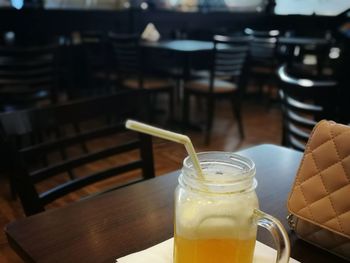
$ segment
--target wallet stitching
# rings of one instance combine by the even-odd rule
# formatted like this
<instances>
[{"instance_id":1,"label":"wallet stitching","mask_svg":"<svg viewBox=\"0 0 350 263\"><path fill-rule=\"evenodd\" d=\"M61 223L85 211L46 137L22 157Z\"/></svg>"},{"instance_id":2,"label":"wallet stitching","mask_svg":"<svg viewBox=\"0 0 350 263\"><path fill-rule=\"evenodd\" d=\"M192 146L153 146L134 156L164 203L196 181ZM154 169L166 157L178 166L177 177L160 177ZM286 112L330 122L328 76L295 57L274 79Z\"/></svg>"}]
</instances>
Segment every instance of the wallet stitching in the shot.
<instances>
[{"instance_id":1,"label":"wallet stitching","mask_svg":"<svg viewBox=\"0 0 350 263\"><path fill-rule=\"evenodd\" d=\"M348 159L346 158L350 157L350 154L348 155L341 160L334 163L323 169L323 171L330 169L331 167L340 163L345 159ZM305 180L300 183L302 183L306 182L316 176L320 174L321 173L320 171L318 172ZM312 152L311 154L311 152L307 154L309 154L312 155L313 158Z\"/></svg>"},{"instance_id":2,"label":"wallet stitching","mask_svg":"<svg viewBox=\"0 0 350 263\"><path fill-rule=\"evenodd\" d=\"M339 217L349 212L349 211L350 210L346 211L338 215L338 217ZM328 223L330 221L334 219L331 219L326 221L323 223Z\"/></svg>"},{"instance_id":3,"label":"wallet stitching","mask_svg":"<svg viewBox=\"0 0 350 263\"><path fill-rule=\"evenodd\" d=\"M349 180L347 172L344 167L342 161L343 159L341 159L336 145L333 138L333 130L331 129L329 129L330 134L332 138L332 142L335 148L338 159L340 159L342 160L340 162L344 172L349 182ZM329 198L331 202L331 204L333 208L336 213L336 217L338 222L340 226L341 231L344 233L344 230L341 222L339 218L339 216L333 205L333 201L331 197L331 195L329 195ZM343 134L342 132L341 134ZM322 179L323 181L323 178ZM328 190L327 191L328 193Z\"/></svg>"},{"instance_id":4,"label":"wallet stitching","mask_svg":"<svg viewBox=\"0 0 350 263\"><path fill-rule=\"evenodd\" d=\"M289 205L290 199L291 197L294 193L297 186L299 186L302 196L303 199L307 209L309 210L312 220L313 221L315 221L313 215L306 199L305 196L299 176L300 172L301 169L304 164L306 158L306 154L303 155L305 156L302 159L301 164L297 172L297 176L292 189L293 189L291 194L290 194L288 202L288 207ZM329 124L325 121L321 121L314 127L310 135L311 139L312 138L314 133L316 132L317 128L325 123L325 125ZM310 147L311 141L310 139L307 143L305 154L309 150L311 154L312 152L311 153ZM301 210L300 208L297 213Z\"/></svg>"},{"instance_id":5,"label":"wallet stitching","mask_svg":"<svg viewBox=\"0 0 350 263\"><path fill-rule=\"evenodd\" d=\"M314 151L323 145L329 142L331 139L328 139L328 140L324 142L316 147L311 150ZM347 131L343 132L339 134L332 138L332 140L333 140L342 135L346 133L350 133L350 131Z\"/></svg>"},{"instance_id":6,"label":"wallet stitching","mask_svg":"<svg viewBox=\"0 0 350 263\"><path fill-rule=\"evenodd\" d=\"M350 179L346 169L345 168L343 164L343 160L347 158L350 155L345 156L347 157L341 158L340 157L339 153L337 147L337 146L334 140L332 140L333 143L335 147L338 158L338 159L342 159L340 161L342 167L346 176L348 183L350 182ZM332 131L331 132L330 130L331 134L333 134ZM340 133L343 134L345 133Z\"/></svg>"},{"instance_id":7,"label":"wallet stitching","mask_svg":"<svg viewBox=\"0 0 350 263\"><path fill-rule=\"evenodd\" d=\"M313 161L314 161L316 168L318 171L319 172L315 175L319 174L320 179L321 177L321 182L328 196L329 194L329 193L325 186L324 181L323 183L323 179L321 175L321 172L317 164L314 156L312 152L311 151L311 156ZM334 213L335 211L335 216L336 214L335 210L332 203L331 201L331 203L331 208L332 206ZM313 217L313 219L314 221L322 224L322 222L320 222ZM307 205L311 211L310 205L309 202ZM326 197L325 195L323 198ZM314 203L316 202L311 202Z\"/></svg>"},{"instance_id":8,"label":"wallet stitching","mask_svg":"<svg viewBox=\"0 0 350 263\"><path fill-rule=\"evenodd\" d=\"M323 120L322 120L315 126L310 135L310 139L307 143L304 156L301 161L301 164L297 172L297 175L294 182L293 187L288 199L288 203L287 203L289 211L293 211L291 204L291 197L295 194L296 188L297 187L299 187L304 201L305 203L306 201L301 185L301 182L299 177L300 171L305 162L306 156L308 153L312 153L311 144L312 138L317 129L321 129L321 126L331 126L331 123L327 121ZM316 220L311 220L308 218L304 218L303 216L299 216L297 211L295 212L291 212L296 214L296 229L299 228L299 221L304 220L309 223L314 224L315 224L322 229L326 231L331 231L329 232L333 231L327 227L323 228L323 226L319 225L320 224L314 221ZM306 208L309 209L312 218L314 217L313 216L307 203L306 204ZM334 139L343 134L347 132L344 132L332 138ZM328 142L328 139L327 141L323 143L315 148L316 149L324 144ZM327 169L334 165L335 165L339 162L335 162L337 163L330 165ZM345 157L342 161L350 156L350 153L349 155ZM314 177L315 175L309 178L305 181ZM312 154L312 158L314 158L313 156ZM340 189L343 188L342 186ZM297 210L300 211L301 209ZM340 235L343 236L343 234Z\"/></svg>"},{"instance_id":9,"label":"wallet stitching","mask_svg":"<svg viewBox=\"0 0 350 263\"><path fill-rule=\"evenodd\" d=\"M318 202L323 199L328 197L329 196L325 196L317 200L312 202L313 204ZM343 212L339 214L337 215L340 216L341 216L349 212L350 210L348 210ZM335 218L332 218L326 221L322 222L322 224L328 223L330 221L334 219ZM341 188L339 189L341 189L345 187L345 186Z\"/></svg>"},{"instance_id":10,"label":"wallet stitching","mask_svg":"<svg viewBox=\"0 0 350 263\"><path fill-rule=\"evenodd\" d=\"M305 204L306 202L306 207L307 207L309 211L313 221L317 221L315 220L310 207L309 204L310 203L308 203L303 190L302 183L301 184L300 180L298 180L299 182L300 192L301 190L302 196L303 197ZM300 208L299 212L301 210ZM313 160L313 157L312 158Z\"/></svg>"},{"instance_id":11,"label":"wallet stitching","mask_svg":"<svg viewBox=\"0 0 350 263\"><path fill-rule=\"evenodd\" d=\"M329 200L339 226L342 233L344 233L343 228L338 217L337 212L334 206L332 199L330 198L330 194L324 182L324 180L322 176L322 173L319 168L317 164L314 156L312 152L311 155L315 163L317 170L319 171L319 175L323 186L327 193L327 196ZM329 129L329 134L331 137L331 141L332 141L335 148L337 148L336 147L333 141L334 139L331 129ZM338 159L339 161L339 155L336 149Z\"/></svg>"}]
</instances>

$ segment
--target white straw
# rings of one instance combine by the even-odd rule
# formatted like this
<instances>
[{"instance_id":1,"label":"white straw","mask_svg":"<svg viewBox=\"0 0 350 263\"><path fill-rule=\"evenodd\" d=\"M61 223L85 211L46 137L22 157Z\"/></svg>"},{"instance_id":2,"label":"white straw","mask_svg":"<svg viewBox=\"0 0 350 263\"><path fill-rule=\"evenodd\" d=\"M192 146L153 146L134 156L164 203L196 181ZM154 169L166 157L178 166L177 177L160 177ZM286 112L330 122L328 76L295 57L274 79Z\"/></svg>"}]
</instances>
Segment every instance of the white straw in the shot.
<instances>
[{"instance_id":1,"label":"white straw","mask_svg":"<svg viewBox=\"0 0 350 263\"><path fill-rule=\"evenodd\" d=\"M176 133L149 125L137 121L131 120L127 120L125 126L129 129L137 131L143 133L151 135L175 142L180 143L184 145L191 159L195 169L200 177L204 176L203 175L201 167L196 153L192 143L189 137L185 135Z\"/></svg>"}]
</instances>

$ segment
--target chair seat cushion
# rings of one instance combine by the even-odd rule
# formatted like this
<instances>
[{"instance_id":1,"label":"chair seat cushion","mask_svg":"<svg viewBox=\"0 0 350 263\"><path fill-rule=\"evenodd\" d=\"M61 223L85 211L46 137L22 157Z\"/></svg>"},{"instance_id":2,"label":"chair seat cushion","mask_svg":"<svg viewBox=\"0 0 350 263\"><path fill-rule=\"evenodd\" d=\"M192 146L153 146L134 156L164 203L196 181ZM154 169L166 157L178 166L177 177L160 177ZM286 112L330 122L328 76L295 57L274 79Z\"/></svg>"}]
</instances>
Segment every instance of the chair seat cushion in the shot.
<instances>
[{"instance_id":1,"label":"chair seat cushion","mask_svg":"<svg viewBox=\"0 0 350 263\"><path fill-rule=\"evenodd\" d=\"M143 80L143 88L146 89L151 90L166 89L173 85L172 84L169 80L165 79L147 78ZM138 89L140 88L138 79L127 79L122 83L128 88L134 89Z\"/></svg>"},{"instance_id":2,"label":"chair seat cushion","mask_svg":"<svg viewBox=\"0 0 350 263\"><path fill-rule=\"evenodd\" d=\"M196 71L191 71L191 76L195 78L210 78L210 71L208 70L194 70ZM216 72L216 73L215 77L222 80L228 80L232 79L234 75L232 74L228 75L227 73L223 72Z\"/></svg>"},{"instance_id":3,"label":"chair seat cushion","mask_svg":"<svg viewBox=\"0 0 350 263\"><path fill-rule=\"evenodd\" d=\"M237 85L234 83L227 81L219 79L215 79L214 82L213 92L216 93L228 93L233 92L237 89ZM186 83L186 89L202 92L209 92L209 82L210 84L209 78L203 78Z\"/></svg>"}]
</instances>

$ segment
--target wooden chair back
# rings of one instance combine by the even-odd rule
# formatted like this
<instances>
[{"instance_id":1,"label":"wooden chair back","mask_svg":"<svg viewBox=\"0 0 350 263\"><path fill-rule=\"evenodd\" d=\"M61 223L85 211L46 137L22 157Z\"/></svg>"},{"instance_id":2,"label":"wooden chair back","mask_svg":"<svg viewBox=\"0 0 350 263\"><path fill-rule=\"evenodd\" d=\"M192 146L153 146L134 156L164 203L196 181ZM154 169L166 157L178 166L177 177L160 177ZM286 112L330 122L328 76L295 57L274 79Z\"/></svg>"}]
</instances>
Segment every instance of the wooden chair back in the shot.
<instances>
[{"instance_id":1,"label":"wooden chair back","mask_svg":"<svg viewBox=\"0 0 350 263\"><path fill-rule=\"evenodd\" d=\"M280 83L280 88L279 92L282 104L283 120L283 145L291 147L301 151L305 150L305 145L314 126L317 122L323 119L329 119L336 120L337 112L336 100L337 90L337 82L330 80L315 80L293 76L288 70L287 65L282 65L278 70L278 75Z\"/></svg>"},{"instance_id":2,"label":"wooden chair back","mask_svg":"<svg viewBox=\"0 0 350 263\"><path fill-rule=\"evenodd\" d=\"M139 169L141 173L133 173L131 181L124 182L126 178L122 177L119 181L118 187L154 177L152 145L151 137L126 131L123 124L126 118L135 117L135 111L144 95L139 91L129 91L118 94L83 100L62 105L3 114L0 118L4 130L7 134L18 135L41 131L45 132L53 127L64 127L71 123L82 123L92 121L86 125L86 129L78 133L70 133L66 131L66 136L51 138L41 143L33 145L17 150L8 144L13 156L12 160L15 167L14 180L15 186L26 215L31 215L45 210L45 206L57 199L86 186L111 177L127 175L128 180L132 176L128 173ZM57 154L63 147L75 153L62 160L57 158ZM87 146L88 152L81 151L79 147L83 143ZM73 170L75 176L71 178L67 177ZM91 189L86 192L91 193Z\"/></svg>"},{"instance_id":3,"label":"wooden chair back","mask_svg":"<svg viewBox=\"0 0 350 263\"><path fill-rule=\"evenodd\" d=\"M55 102L57 98L57 71L56 62L57 46L17 47L13 46L7 47L0 47L0 92L1 96L0 103L2 105L3 111L8 111L16 109L29 107L35 105L38 101L49 100Z\"/></svg>"}]
</instances>

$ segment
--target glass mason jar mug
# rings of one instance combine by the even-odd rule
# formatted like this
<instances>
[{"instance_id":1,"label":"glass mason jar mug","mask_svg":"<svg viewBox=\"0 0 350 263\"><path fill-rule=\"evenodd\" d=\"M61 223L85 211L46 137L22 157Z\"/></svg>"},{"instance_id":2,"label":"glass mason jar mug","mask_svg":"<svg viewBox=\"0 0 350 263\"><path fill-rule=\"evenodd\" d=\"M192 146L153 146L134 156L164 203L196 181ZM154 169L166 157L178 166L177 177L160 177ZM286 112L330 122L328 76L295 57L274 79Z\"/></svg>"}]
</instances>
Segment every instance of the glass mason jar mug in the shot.
<instances>
[{"instance_id":1,"label":"glass mason jar mug","mask_svg":"<svg viewBox=\"0 0 350 263\"><path fill-rule=\"evenodd\" d=\"M290 248L288 236L281 223L271 216L259 210L258 200L255 191L257 184L255 177L255 164L249 159L229 152L206 152L197 154L203 171L203 176L197 175L191 161L188 156L184 161L181 175L179 177L179 185L175 192L174 250L174 263L252 263L258 225L268 229L272 234L277 247L277 263L287 263L289 259Z\"/></svg>"}]
</instances>

